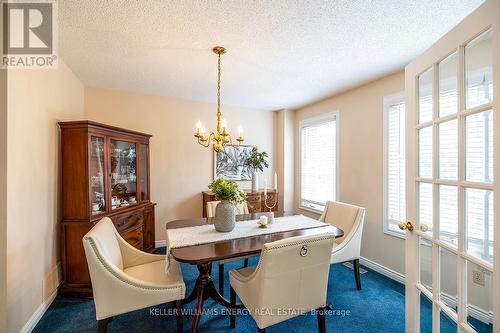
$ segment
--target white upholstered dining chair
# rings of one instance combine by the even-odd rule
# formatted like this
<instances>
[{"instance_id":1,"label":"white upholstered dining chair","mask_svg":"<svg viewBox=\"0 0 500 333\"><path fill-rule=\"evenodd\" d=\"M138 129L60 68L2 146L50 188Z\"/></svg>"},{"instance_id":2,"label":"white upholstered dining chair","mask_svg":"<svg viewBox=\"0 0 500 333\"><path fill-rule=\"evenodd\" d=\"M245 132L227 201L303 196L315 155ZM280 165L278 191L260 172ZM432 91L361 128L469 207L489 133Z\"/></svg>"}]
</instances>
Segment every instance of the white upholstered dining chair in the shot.
<instances>
[{"instance_id":1,"label":"white upholstered dining chair","mask_svg":"<svg viewBox=\"0 0 500 333\"><path fill-rule=\"evenodd\" d=\"M256 322L259 332L265 332L265 328L307 312L317 310L318 320L318 329L320 333L326 332L324 312L326 305L328 278L330 265L330 258L335 236L332 232L323 234L294 237L268 243L264 245L258 265L230 271L229 276L231 288L231 303L236 305L236 295L238 295L242 303L249 311ZM231 327L235 328L236 315L231 314Z\"/></svg>"},{"instance_id":2,"label":"white upholstered dining chair","mask_svg":"<svg viewBox=\"0 0 500 333\"><path fill-rule=\"evenodd\" d=\"M165 272L166 259L164 255L156 255L143 252L131 246L120 236L109 217L105 217L94 226L83 238L83 242L91 279L99 332L105 332L113 316L148 307L169 302L176 301L177 311L177 331L182 333L182 316L181 312L185 291L185 287L179 263L172 260L168 272Z\"/></svg>"},{"instance_id":3,"label":"white upholstered dining chair","mask_svg":"<svg viewBox=\"0 0 500 333\"><path fill-rule=\"evenodd\" d=\"M352 260L357 290L361 290L361 282L359 262L365 213L365 208L340 202L327 201L324 211L319 220L332 225L344 231L344 236L336 239L331 256L330 264L341 263Z\"/></svg>"},{"instance_id":4,"label":"white upholstered dining chair","mask_svg":"<svg viewBox=\"0 0 500 333\"><path fill-rule=\"evenodd\" d=\"M219 201L209 201L211 202L207 202L207 206L206 209L207 213L207 217L211 217L215 216L215 212L217 205L221 202ZM236 214L239 215L245 214L249 214L249 211L248 206L246 202L243 202L243 203L236 205Z\"/></svg>"},{"instance_id":5,"label":"white upholstered dining chair","mask_svg":"<svg viewBox=\"0 0 500 333\"><path fill-rule=\"evenodd\" d=\"M224 296L224 264L230 262L244 259L244 267L248 267L248 259L253 256L246 256L240 258L224 260L219 261L218 266L219 293ZM216 208L220 201L211 201L206 204L207 217L214 217ZM248 204L244 201L243 203L236 205L236 215L249 214Z\"/></svg>"}]
</instances>

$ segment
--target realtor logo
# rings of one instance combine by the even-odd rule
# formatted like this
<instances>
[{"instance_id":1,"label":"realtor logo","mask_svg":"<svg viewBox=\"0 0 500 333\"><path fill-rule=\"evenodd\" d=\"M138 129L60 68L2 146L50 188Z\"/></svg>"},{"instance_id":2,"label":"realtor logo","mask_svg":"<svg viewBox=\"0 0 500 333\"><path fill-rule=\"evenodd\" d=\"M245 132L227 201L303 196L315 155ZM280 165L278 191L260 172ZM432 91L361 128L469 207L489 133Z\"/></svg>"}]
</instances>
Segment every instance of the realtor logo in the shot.
<instances>
[{"instance_id":1,"label":"realtor logo","mask_svg":"<svg viewBox=\"0 0 500 333\"><path fill-rule=\"evenodd\" d=\"M26 1L17 0L1 1L2 33L2 55L1 68L8 68L36 69L43 68L56 68L58 58L56 53L57 45L57 4L55 0Z\"/></svg>"}]
</instances>

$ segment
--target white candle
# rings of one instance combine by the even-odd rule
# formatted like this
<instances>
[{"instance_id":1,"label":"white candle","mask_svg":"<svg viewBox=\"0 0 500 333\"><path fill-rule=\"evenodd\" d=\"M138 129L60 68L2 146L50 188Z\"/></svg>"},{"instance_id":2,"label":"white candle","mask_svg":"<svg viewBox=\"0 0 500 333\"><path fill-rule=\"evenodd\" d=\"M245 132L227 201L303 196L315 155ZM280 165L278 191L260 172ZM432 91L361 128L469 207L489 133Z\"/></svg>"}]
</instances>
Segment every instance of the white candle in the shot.
<instances>
[{"instance_id":1,"label":"white candle","mask_svg":"<svg viewBox=\"0 0 500 333\"><path fill-rule=\"evenodd\" d=\"M274 174L274 189L277 190L278 186L277 175L276 171Z\"/></svg>"},{"instance_id":2,"label":"white candle","mask_svg":"<svg viewBox=\"0 0 500 333\"><path fill-rule=\"evenodd\" d=\"M266 197L267 193L267 179L264 179L264 194Z\"/></svg>"},{"instance_id":3,"label":"white candle","mask_svg":"<svg viewBox=\"0 0 500 333\"><path fill-rule=\"evenodd\" d=\"M267 216L261 216L259 220L259 224L263 226L266 226L268 224L268 220Z\"/></svg>"},{"instance_id":4,"label":"white candle","mask_svg":"<svg viewBox=\"0 0 500 333\"><path fill-rule=\"evenodd\" d=\"M199 136L200 134L200 133L202 126L201 121L198 121L196 124L196 135Z\"/></svg>"}]
</instances>

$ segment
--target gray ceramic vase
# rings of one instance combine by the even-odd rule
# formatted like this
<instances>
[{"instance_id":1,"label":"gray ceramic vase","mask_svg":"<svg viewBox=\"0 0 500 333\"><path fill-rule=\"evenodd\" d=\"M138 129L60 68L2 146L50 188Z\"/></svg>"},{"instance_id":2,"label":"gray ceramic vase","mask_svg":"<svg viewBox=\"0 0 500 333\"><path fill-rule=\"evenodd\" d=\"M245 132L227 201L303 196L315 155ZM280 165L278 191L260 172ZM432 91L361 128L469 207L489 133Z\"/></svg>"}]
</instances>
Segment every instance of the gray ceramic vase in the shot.
<instances>
[{"instance_id":1,"label":"gray ceramic vase","mask_svg":"<svg viewBox=\"0 0 500 333\"><path fill-rule=\"evenodd\" d=\"M235 226L235 222L236 208L234 204L226 200L222 200L216 207L214 219L214 225L216 230L220 232L229 232L233 230Z\"/></svg>"}]
</instances>

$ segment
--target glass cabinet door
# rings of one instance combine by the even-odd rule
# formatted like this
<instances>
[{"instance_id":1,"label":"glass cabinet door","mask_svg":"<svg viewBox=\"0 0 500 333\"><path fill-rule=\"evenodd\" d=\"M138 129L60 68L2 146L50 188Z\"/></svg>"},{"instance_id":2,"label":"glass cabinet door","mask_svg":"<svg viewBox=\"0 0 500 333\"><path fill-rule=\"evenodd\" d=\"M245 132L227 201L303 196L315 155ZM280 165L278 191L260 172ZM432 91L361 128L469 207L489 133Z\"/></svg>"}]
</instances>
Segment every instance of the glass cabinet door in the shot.
<instances>
[{"instance_id":1,"label":"glass cabinet door","mask_svg":"<svg viewBox=\"0 0 500 333\"><path fill-rule=\"evenodd\" d=\"M106 199L104 181L104 138L102 137L91 136L90 157L90 207L92 215L96 215L106 211Z\"/></svg>"},{"instance_id":2,"label":"glass cabinet door","mask_svg":"<svg viewBox=\"0 0 500 333\"><path fill-rule=\"evenodd\" d=\"M148 162L149 158L149 146L146 144L140 144L139 170L139 176L141 196L141 201L146 201L150 199L149 196Z\"/></svg>"},{"instance_id":3,"label":"glass cabinet door","mask_svg":"<svg viewBox=\"0 0 500 333\"><path fill-rule=\"evenodd\" d=\"M120 207L125 207L137 203L136 198L137 193L136 174L136 147L135 143L111 139L110 140L110 162L111 194L111 201L112 209L116 209Z\"/></svg>"}]
</instances>

